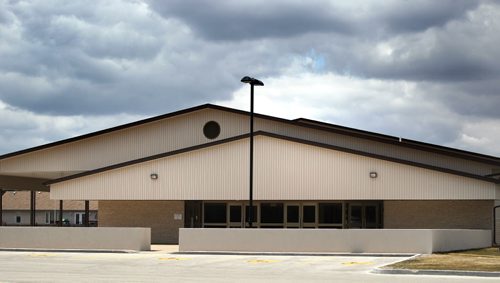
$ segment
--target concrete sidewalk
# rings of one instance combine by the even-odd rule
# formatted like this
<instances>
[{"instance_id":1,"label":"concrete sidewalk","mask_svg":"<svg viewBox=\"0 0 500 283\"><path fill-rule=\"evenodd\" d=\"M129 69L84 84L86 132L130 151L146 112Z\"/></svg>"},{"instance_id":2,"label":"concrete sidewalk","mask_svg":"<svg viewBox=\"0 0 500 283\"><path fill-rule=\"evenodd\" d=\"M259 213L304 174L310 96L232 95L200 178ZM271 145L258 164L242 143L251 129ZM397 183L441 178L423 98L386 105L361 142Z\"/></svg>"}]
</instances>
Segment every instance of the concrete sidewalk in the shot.
<instances>
[{"instance_id":1,"label":"concrete sidewalk","mask_svg":"<svg viewBox=\"0 0 500 283\"><path fill-rule=\"evenodd\" d=\"M151 252L166 252L168 253L179 252L179 245L161 244L152 244L151 247Z\"/></svg>"}]
</instances>

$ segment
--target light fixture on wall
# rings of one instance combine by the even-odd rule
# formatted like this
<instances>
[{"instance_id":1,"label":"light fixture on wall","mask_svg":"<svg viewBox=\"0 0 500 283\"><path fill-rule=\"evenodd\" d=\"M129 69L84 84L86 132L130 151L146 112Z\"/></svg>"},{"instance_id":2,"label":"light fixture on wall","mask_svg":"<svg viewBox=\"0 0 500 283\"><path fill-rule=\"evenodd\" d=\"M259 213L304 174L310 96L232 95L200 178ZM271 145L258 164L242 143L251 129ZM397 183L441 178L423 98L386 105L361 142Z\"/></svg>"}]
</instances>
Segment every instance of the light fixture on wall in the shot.
<instances>
[{"instance_id":1,"label":"light fixture on wall","mask_svg":"<svg viewBox=\"0 0 500 283\"><path fill-rule=\"evenodd\" d=\"M373 171L369 173L370 178L377 178L378 176L377 172Z\"/></svg>"},{"instance_id":2,"label":"light fixture on wall","mask_svg":"<svg viewBox=\"0 0 500 283\"><path fill-rule=\"evenodd\" d=\"M156 173L152 173L151 175L150 173L150 177L153 181L154 180L158 179L158 174Z\"/></svg>"}]
</instances>

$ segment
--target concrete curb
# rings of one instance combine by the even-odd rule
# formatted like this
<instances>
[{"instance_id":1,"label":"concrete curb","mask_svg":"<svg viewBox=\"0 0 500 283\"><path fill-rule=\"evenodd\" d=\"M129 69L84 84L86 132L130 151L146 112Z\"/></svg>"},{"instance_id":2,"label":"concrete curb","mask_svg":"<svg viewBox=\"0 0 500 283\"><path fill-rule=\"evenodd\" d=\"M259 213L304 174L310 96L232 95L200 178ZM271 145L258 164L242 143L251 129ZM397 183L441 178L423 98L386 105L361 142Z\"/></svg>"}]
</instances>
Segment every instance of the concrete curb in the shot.
<instances>
[{"instance_id":1,"label":"concrete curb","mask_svg":"<svg viewBox=\"0 0 500 283\"><path fill-rule=\"evenodd\" d=\"M431 275L454 276L463 276L484 277L500 277L500 272L471 271L466 271L444 270L423 270L401 269L385 269L377 268L373 270L372 269L371 273L380 274L386 274L409 275Z\"/></svg>"},{"instance_id":2,"label":"concrete curb","mask_svg":"<svg viewBox=\"0 0 500 283\"><path fill-rule=\"evenodd\" d=\"M180 251L178 252L171 252L171 254L181 254L218 255L248 255L271 256L355 256L366 257L370 256L379 257L405 257L404 261L407 257L413 256L416 254L392 253L331 253L326 253L304 252L292 252L294 253L286 252L247 252L209 251Z\"/></svg>"},{"instance_id":3,"label":"concrete curb","mask_svg":"<svg viewBox=\"0 0 500 283\"><path fill-rule=\"evenodd\" d=\"M117 250L109 249L111 250L99 249L45 249L39 248L41 249L33 248L0 248L0 253L1 251L16 252L60 252L81 253L138 253L138 251L132 250Z\"/></svg>"}]
</instances>

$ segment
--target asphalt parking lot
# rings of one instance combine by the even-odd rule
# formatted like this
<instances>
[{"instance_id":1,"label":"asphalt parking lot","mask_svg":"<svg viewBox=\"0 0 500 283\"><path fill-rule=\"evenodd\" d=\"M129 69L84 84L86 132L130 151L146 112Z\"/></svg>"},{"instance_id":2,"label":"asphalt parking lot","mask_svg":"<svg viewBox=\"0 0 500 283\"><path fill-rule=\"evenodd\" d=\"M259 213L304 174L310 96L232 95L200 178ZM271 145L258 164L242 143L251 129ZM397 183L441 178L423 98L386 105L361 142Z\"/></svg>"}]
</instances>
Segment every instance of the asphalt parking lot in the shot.
<instances>
[{"instance_id":1,"label":"asphalt parking lot","mask_svg":"<svg viewBox=\"0 0 500 283\"><path fill-rule=\"evenodd\" d=\"M400 275L386 275L369 273L373 268L404 259L400 257L351 256L306 256L272 255L239 255L183 254L167 252L113 253L48 252L47 252L0 251L0 282L173 282L306 282L310 281L323 282L401 282L405 281L432 282L458 282L489 281L496 280L492 278L483 278L448 276Z\"/></svg>"}]
</instances>

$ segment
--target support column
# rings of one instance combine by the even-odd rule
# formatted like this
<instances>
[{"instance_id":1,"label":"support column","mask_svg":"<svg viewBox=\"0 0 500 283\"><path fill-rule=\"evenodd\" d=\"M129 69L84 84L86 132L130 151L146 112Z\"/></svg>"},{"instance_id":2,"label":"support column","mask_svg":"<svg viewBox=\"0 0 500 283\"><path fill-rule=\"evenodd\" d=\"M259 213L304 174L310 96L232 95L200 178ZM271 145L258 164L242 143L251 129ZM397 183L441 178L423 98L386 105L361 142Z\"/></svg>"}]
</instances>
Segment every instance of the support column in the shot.
<instances>
[{"instance_id":1,"label":"support column","mask_svg":"<svg viewBox=\"0 0 500 283\"><path fill-rule=\"evenodd\" d=\"M59 221L58 226L62 226L63 224L63 200L60 200L59 203L59 215L58 219Z\"/></svg>"},{"instance_id":2,"label":"support column","mask_svg":"<svg viewBox=\"0 0 500 283\"><path fill-rule=\"evenodd\" d=\"M87 200L85 200L85 216L84 221L85 227L89 227L90 226L89 217L89 201Z\"/></svg>"},{"instance_id":3,"label":"support column","mask_svg":"<svg viewBox=\"0 0 500 283\"><path fill-rule=\"evenodd\" d=\"M5 192L4 190L0 190L0 226L3 226L3 196Z\"/></svg>"},{"instance_id":4,"label":"support column","mask_svg":"<svg viewBox=\"0 0 500 283\"><path fill-rule=\"evenodd\" d=\"M36 226L36 191L32 190L31 193L30 210L30 225L32 226Z\"/></svg>"}]
</instances>

